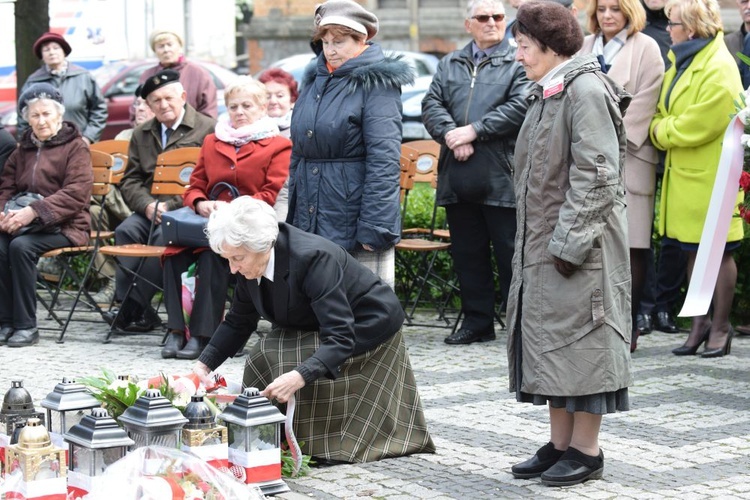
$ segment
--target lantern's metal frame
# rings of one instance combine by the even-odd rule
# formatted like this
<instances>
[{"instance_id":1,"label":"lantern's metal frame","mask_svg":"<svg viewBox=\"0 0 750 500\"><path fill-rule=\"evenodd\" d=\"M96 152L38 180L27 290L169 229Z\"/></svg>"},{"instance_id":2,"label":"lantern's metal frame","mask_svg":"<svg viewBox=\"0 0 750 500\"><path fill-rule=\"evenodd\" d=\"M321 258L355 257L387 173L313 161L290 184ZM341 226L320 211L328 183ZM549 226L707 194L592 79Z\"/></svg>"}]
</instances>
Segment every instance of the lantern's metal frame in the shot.
<instances>
[{"instance_id":1,"label":"lantern's metal frame","mask_svg":"<svg viewBox=\"0 0 750 500\"><path fill-rule=\"evenodd\" d=\"M152 445L155 438L168 436L174 438L174 446L178 448L180 441L182 428L188 421L176 407L166 398L162 396L160 390L149 389L118 417L118 421L122 423L130 438L136 443L131 447L131 451L139 447Z\"/></svg>"},{"instance_id":2,"label":"lantern's metal frame","mask_svg":"<svg viewBox=\"0 0 750 500\"><path fill-rule=\"evenodd\" d=\"M263 425L276 424L274 443L275 448L279 450L279 465L281 465L280 430L280 424L285 421L285 417L265 396L261 396L259 389L249 387L229 405L225 409L217 418L222 420L230 426L235 425L247 429ZM259 487L264 495L275 495L291 490L281 478L279 473L279 479L264 482L252 483Z\"/></svg>"},{"instance_id":3,"label":"lantern's metal frame","mask_svg":"<svg viewBox=\"0 0 750 500\"><path fill-rule=\"evenodd\" d=\"M77 383L73 378L64 377L46 397L41 402L41 406L46 409L47 423L51 427L53 422L52 415L52 411L60 413L60 429L48 429L49 431L57 433L62 436L68 431L68 426L66 423L66 417L69 412L80 411L100 407L101 403L81 384Z\"/></svg>"},{"instance_id":4,"label":"lantern's metal frame","mask_svg":"<svg viewBox=\"0 0 750 500\"><path fill-rule=\"evenodd\" d=\"M22 471L24 482L34 481L41 469L41 465L46 461L56 461L59 465L58 478L65 478L67 473L65 449L54 446L45 427L41 423L40 419L30 418L22 431L17 444L10 445L7 452L8 474L14 470L13 466L17 462Z\"/></svg>"}]
</instances>

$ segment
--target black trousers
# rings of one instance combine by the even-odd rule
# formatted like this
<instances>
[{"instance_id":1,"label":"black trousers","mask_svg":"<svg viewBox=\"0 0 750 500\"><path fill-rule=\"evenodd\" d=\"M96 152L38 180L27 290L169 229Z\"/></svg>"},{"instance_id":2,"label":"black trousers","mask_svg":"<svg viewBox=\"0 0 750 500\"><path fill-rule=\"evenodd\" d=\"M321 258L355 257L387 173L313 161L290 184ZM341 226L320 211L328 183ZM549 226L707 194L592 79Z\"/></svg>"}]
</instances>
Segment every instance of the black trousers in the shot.
<instances>
[{"instance_id":1,"label":"black trousers","mask_svg":"<svg viewBox=\"0 0 750 500\"><path fill-rule=\"evenodd\" d=\"M645 285L640 307L641 314L664 312L672 314L681 295L681 287L685 282L687 274L687 254L681 250L678 246L661 244L658 262L654 267L653 250L651 254L651 259L647 266Z\"/></svg>"},{"instance_id":2,"label":"black trousers","mask_svg":"<svg viewBox=\"0 0 750 500\"><path fill-rule=\"evenodd\" d=\"M496 296L492 263L492 254L494 253L497 265L500 296L507 303L512 271L512 261L516 228L516 213L514 208L499 207L467 203L445 205L451 236L451 254L459 282L461 299L464 316L462 327L475 331L487 331L493 329L496 303Z\"/></svg>"},{"instance_id":3,"label":"black trousers","mask_svg":"<svg viewBox=\"0 0 750 500\"><path fill-rule=\"evenodd\" d=\"M36 309L37 309L36 290L37 263L40 255L51 249L60 248L72 245L69 239L61 234L36 233L14 237L6 233L0 233L0 327L12 327L17 330L24 329L32 329L37 326Z\"/></svg>"},{"instance_id":4,"label":"black trousers","mask_svg":"<svg viewBox=\"0 0 750 500\"><path fill-rule=\"evenodd\" d=\"M195 254L190 249L164 259L164 298L168 317L166 326L170 329L185 331L185 324L182 306L182 287L181 274L187 271L190 265L197 261L195 297L188 327L191 335L197 337L210 338L223 319L228 288L231 275L227 261L209 249Z\"/></svg>"},{"instance_id":5,"label":"black trousers","mask_svg":"<svg viewBox=\"0 0 750 500\"><path fill-rule=\"evenodd\" d=\"M161 228L158 224L150 240L148 239L151 222L146 218L138 214L132 214L115 229L115 241L117 245L137 243L156 245L164 245ZM145 258L139 275L158 286L154 287L143 279L138 279L130 294L129 298L144 310L149 306L154 295L162 284L163 272L158 258ZM118 267L116 274L116 284L115 297L117 301L122 301L133 278L133 274L127 273ZM120 263L128 269L136 271L142 258L120 258Z\"/></svg>"}]
</instances>

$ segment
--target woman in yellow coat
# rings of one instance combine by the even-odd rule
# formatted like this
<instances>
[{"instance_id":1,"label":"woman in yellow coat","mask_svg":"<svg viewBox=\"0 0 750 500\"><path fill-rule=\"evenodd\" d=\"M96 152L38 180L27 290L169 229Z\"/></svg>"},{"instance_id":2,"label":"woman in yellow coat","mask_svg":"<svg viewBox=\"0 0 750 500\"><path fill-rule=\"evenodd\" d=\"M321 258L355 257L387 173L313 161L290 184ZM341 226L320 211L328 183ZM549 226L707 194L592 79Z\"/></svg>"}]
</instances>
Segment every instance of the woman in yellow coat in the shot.
<instances>
[{"instance_id":1,"label":"woman in yellow coat","mask_svg":"<svg viewBox=\"0 0 750 500\"><path fill-rule=\"evenodd\" d=\"M657 148L666 151L665 170L660 204L659 231L663 238L662 245L677 245L688 254L688 275L691 275L709 204L721 152L723 135L734 109L733 102L742 90L736 64L724 44L719 7L716 0L670 0L664 8L669 20L668 27L673 44L669 56L673 64L665 75L657 110L650 127L651 139ZM701 357L719 357L729 353L733 333L729 320L737 274L732 251L738 247L743 236L741 220L732 220L713 298L713 319L707 315L694 317L689 337L684 345L672 351L677 355L694 355L704 341L706 345Z\"/></svg>"}]
</instances>

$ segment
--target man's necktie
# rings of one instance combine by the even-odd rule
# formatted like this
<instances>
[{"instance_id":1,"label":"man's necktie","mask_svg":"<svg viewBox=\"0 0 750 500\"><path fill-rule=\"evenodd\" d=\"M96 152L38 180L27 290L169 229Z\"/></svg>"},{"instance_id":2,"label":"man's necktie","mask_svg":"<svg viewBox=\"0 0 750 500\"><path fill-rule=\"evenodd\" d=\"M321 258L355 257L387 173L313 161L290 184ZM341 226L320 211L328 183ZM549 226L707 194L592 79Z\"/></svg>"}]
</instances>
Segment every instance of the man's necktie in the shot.
<instances>
[{"instance_id":1,"label":"man's necktie","mask_svg":"<svg viewBox=\"0 0 750 500\"><path fill-rule=\"evenodd\" d=\"M478 66L485 58L486 60L487 55L485 52L480 50L475 55L475 62Z\"/></svg>"},{"instance_id":2,"label":"man's necktie","mask_svg":"<svg viewBox=\"0 0 750 500\"><path fill-rule=\"evenodd\" d=\"M174 130L170 128L166 128L164 134L165 137L163 145L163 149L166 148L167 145L170 137Z\"/></svg>"}]
</instances>

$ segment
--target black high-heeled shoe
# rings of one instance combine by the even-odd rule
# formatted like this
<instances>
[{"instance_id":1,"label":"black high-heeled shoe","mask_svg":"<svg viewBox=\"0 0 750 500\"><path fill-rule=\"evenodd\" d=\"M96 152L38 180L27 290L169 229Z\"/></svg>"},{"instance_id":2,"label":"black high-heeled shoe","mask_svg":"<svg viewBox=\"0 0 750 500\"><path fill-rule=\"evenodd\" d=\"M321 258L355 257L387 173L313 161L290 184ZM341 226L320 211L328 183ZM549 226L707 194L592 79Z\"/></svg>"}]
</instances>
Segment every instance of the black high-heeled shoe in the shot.
<instances>
[{"instance_id":1,"label":"black high-heeled shoe","mask_svg":"<svg viewBox=\"0 0 750 500\"><path fill-rule=\"evenodd\" d=\"M697 352L700 346L708 340L711 329L711 324L705 329L704 333L696 344L690 347L687 343L680 347L673 349L672 352L675 355L680 356L695 355Z\"/></svg>"},{"instance_id":2,"label":"black high-heeled shoe","mask_svg":"<svg viewBox=\"0 0 750 500\"><path fill-rule=\"evenodd\" d=\"M705 349L701 354L701 358L709 358L722 357L731 353L731 344L734 333L734 329L730 327L724 346L714 349Z\"/></svg>"}]
</instances>

